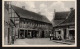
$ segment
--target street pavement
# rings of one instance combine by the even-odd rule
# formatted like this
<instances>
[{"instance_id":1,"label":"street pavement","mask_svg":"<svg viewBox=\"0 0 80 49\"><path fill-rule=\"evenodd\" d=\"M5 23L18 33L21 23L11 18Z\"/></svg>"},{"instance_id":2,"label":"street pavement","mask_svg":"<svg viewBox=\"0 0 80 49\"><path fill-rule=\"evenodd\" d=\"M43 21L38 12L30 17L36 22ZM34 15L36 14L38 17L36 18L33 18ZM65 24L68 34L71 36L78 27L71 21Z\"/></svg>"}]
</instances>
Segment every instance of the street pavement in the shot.
<instances>
[{"instance_id":1,"label":"street pavement","mask_svg":"<svg viewBox=\"0 0 80 49\"><path fill-rule=\"evenodd\" d=\"M52 40L51 40L48 38L26 38L24 39L16 39L16 41L14 42L15 43L11 45L66 45L68 44L57 43Z\"/></svg>"}]
</instances>

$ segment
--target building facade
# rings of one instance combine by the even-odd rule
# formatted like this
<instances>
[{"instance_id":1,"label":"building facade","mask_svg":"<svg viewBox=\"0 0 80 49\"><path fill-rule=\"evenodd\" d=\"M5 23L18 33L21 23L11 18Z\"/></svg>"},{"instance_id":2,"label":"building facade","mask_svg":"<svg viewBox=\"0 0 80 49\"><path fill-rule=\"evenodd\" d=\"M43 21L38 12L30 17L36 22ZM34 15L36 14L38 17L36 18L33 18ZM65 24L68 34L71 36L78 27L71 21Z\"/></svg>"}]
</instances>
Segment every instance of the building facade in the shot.
<instances>
[{"instance_id":1,"label":"building facade","mask_svg":"<svg viewBox=\"0 0 80 49\"><path fill-rule=\"evenodd\" d=\"M57 25L53 25L54 37L53 38L58 40L69 40L69 41L72 40L73 41L75 40L75 10L72 7L69 13L69 12L68 13L66 12L66 14L64 14L65 12L62 12L62 13L61 12L59 14L57 13L57 14L55 14L55 18L54 17L53 24L57 24ZM61 14L63 14L62 16ZM64 17L64 19L62 19ZM58 17L56 18L56 17ZM58 18L60 18L58 19ZM61 14L60 14L61 13ZM66 14L67 14L67 15ZM60 20L59 19L60 19ZM59 23L58 23L59 22Z\"/></svg>"},{"instance_id":2,"label":"building facade","mask_svg":"<svg viewBox=\"0 0 80 49\"><path fill-rule=\"evenodd\" d=\"M16 26L14 30L15 30L15 37L18 38L40 38L49 37L49 35L52 31L52 25L50 21L44 16L37 13L32 12L25 9L25 7L22 7L22 8L12 5L11 4L10 13L12 13L11 17L12 16L11 18L14 19L15 25ZM6 4L6 8L8 9L10 8L8 8L9 4Z\"/></svg>"},{"instance_id":3,"label":"building facade","mask_svg":"<svg viewBox=\"0 0 80 49\"><path fill-rule=\"evenodd\" d=\"M44 37L49 37L49 33L52 32L52 24L51 23L46 17L36 13L26 10L24 9L26 8L18 8L20 7L13 6L13 8L16 12L18 14L19 20L19 29L17 30L19 30L18 34L18 38L23 38L21 37L26 38L30 38L37 37L35 38L39 37L43 38Z\"/></svg>"}]
</instances>

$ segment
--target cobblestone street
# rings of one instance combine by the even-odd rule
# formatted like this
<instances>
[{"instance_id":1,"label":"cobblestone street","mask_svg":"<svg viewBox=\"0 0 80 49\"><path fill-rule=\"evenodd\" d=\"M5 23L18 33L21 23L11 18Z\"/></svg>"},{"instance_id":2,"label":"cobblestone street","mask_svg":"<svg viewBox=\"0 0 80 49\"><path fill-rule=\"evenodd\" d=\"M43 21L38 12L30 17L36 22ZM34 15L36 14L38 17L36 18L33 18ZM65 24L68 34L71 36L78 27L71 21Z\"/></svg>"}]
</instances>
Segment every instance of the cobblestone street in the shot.
<instances>
[{"instance_id":1,"label":"cobblestone street","mask_svg":"<svg viewBox=\"0 0 80 49\"><path fill-rule=\"evenodd\" d=\"M28 39L30 38L26 38L24 39L17 39L14 43L13 45L66 45L68 44L57 43L52 40L51 40L48 38L34 38Z\"/></svg>"}]
</instances>

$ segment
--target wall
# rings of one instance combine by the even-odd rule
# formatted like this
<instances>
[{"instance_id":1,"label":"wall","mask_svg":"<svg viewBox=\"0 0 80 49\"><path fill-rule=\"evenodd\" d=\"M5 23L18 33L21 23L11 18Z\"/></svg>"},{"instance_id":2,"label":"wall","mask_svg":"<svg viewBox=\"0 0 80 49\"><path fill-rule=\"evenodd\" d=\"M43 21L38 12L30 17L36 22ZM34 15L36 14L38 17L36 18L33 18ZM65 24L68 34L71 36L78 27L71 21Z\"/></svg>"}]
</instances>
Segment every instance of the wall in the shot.
<instances>
[{"instance_id":1,"label":"wall","mask_svg":"<svg viewBox=\"0 0 80 49\"><path fill-rule=\"evenodd\" d=\"M7 38L8 40L8 33L9 23L8 25L9 20L9 16L7 11L4 7L4 44L9 44L6 42L8 42Z\"/></svg>"},{"instance_id":2,"label":"wall","mask_svg":"<svg viewBox=\"0 0 80 49\"><path fill-rule=\"evenodd\" d=\"M43 22L33 21L35 20L30 20L22 18L20 18L20 28L23 28L23 31L25 28L25 30L29 29L27 30L31 29L29 30L34 29L32 30L37 29L39 33L38 32L40 38L43 30L44 32L44 37L49 37L49 30L50 32L52 28L51 25L48 24Z\"/></svg>"},{"instance_id":3,"label":"wall","mask_svg":"<svg viewBox=\"0 0 80 49\"><path fill-rule=\"evenodd\" d=\"M4 44L5 44L9 45L7 44L12 44L12 37L15 33L15 28L14 24L16 23L11 22L15 20L10 18L11 16L11 8L9 12L5 7L4 10ZM13 14L14 14L14 13L13 12ZM13 15L12 14L12 16L13 16ZM11 20L10 21L10 19L11 19ZM8 42L9 42L10 43L8 43Z\"/></svg>"}]
</instances>

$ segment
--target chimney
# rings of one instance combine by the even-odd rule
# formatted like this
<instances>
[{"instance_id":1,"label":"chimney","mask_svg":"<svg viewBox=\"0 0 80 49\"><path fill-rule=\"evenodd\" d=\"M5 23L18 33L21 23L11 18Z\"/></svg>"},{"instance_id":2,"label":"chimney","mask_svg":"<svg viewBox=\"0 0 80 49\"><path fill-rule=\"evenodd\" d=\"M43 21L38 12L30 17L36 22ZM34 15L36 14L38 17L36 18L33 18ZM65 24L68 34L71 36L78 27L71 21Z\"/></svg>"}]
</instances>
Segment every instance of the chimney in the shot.
<instances>
[{"instance_id":1,"label":"chimney","mask_svg":"<svg viewBox=\"0 0 80 49\"><path fill-rule=\"evenodd\" d=\"M22 9L25 9L25 6L22 6Z\"/></svg>"}]
</instances>

